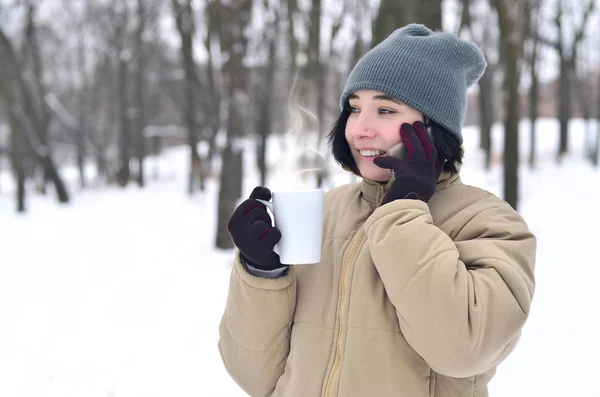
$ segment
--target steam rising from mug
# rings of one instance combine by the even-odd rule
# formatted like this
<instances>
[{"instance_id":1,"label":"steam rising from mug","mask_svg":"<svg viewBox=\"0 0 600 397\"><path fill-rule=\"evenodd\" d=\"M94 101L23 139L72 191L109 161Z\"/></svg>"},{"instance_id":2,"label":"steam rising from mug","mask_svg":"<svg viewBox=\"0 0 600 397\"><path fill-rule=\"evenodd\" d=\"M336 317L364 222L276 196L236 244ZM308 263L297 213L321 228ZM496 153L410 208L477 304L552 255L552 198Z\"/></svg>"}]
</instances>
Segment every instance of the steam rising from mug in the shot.
<instances>
[{"instance_id":1,"label":"steam rising from mug","mask_svg":"<svg viewBox=\"0 0 600 397\"><path fill-rule=\"evenodd\" d=\"M284 147L280 161L276 166L271 185L279 189L288 189L292 190L316 188L316 178L327 171L327 159L319 150L318 133L320 126L317 117L311 112L300 104L298 99L299 91L299 76L297 72L288 99L289 128L284 137Z\"/></svg>"}]
</instances>

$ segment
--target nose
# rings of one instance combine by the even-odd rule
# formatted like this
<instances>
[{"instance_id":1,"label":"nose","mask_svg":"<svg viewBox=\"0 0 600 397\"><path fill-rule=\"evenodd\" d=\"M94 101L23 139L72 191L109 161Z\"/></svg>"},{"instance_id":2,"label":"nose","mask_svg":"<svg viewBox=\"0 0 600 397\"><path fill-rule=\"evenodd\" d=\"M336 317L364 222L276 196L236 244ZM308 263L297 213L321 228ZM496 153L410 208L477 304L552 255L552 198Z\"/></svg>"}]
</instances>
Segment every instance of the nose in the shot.
<instances>
[{"instance_id":1,"label":"nose","mask_svg":"<svg viewBox=\"0 0 600 397\"><path fill-rule=\"evenodd\" d=\"M371 123L368 117L364 111L356 119L352 129L352 134L355 139L373 138L375 136L376 132Z\"/></svg>"}]
</instances>

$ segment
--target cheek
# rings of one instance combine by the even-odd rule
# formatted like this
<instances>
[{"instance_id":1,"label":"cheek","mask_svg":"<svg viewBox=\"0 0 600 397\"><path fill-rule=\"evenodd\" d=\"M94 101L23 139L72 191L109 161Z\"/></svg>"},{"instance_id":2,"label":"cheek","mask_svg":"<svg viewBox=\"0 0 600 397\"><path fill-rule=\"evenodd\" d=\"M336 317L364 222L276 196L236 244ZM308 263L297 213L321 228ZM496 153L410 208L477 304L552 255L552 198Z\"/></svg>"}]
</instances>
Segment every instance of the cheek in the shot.
<instances>
[{"instance_id":1,"label":"cheek","mask_svg":"<svg viewBox=\"0 0 600 397\"><path fill-rule=\"evenodd\" d=\"M385 143L389 146L396 144L400 141L400 128L403 123L394 122L396 123L392 123L381 130L381 136Z\"/></svg>"},{"instance_id":2,"label":"cheek","mask_svg":"<svg viewBox=\"0 0 600 397\"><path fill-rule=\"evenodd\" d=\"M401 126L405 123L412 124L418 121L423 121L423 117L419 113L415 111L414 113L408 114L396 119L392 120L386 120L390 122L381 123L379 130L382 138L389 147L401 141L400 130Z\"/></svg>"},{"instance_id":3,"label":"cheek","mask_svg":"<svg viewBox=\"0 0 600 397\"><path fill-rule=\"evenodd\" d=\"M347 139L350 139L351 137L351 131L353 130L354 126L354 122L353 117L350 116L347 120L346 122L345 131L345 135Z\"/></svg>"},{"instance_id":4,"label":"cheek","mask_svg":"<svg viewBox=\"0 0 600 397\"><path fill-rule=\"evenodd\" d=\"M346 127L345 132L345 136L346 140L351 147L353 146L354 140L354 139L351 133L351 128L350 124L347 124Z\"/></svg>"}]
</instances>

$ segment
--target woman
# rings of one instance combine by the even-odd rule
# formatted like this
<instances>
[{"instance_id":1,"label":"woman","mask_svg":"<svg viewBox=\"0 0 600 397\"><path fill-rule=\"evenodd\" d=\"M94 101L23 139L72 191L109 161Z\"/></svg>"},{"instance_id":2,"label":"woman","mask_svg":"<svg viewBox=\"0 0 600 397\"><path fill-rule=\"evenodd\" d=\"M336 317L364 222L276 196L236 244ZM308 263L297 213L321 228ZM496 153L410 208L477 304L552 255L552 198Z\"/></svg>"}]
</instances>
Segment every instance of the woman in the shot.
<instances>
[{"instance_id":1,"label":"woman","mask_svg":"<svg viewBox=\"0 0 600 397\"><path fill-rule=\"evenodd\" d=\"M480 78L486 65L480 50L473 44L446 33L433 32L422 25L410 25L396 31L369 52L353 68L341 98L342 113L329 137L336 160L345 168L363 177L361 182L341 186L326 193L322 261L318 264L291 267L283 266L273 248L282 234L272 226L264 205L254 199L270 199L270 190L260 186L236 209L227 227L238 249L232 273L228 301L221 325L219 348L226 367L233 378L250 396L352 396L404 397L487 396L487 386L497 367L514 349L529 313L533 293L536 240L521 217L506 203L490 193L462 184L459 176L466 89ZM387 151L401 140L406 149L403 158L387 155Z\"/></svg>"}]
</instances>

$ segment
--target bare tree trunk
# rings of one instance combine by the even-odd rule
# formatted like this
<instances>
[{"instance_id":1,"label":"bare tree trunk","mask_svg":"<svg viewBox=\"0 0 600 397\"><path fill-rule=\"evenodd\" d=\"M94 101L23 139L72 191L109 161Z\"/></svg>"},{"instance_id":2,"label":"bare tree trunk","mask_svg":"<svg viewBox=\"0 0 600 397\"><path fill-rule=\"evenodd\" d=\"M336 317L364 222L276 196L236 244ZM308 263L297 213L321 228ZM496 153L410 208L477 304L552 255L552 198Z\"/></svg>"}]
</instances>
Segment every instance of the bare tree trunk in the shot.
<instances>
[{"instance_id":1,"label":"bare tree trunk","mask_svg":"<svg viewBox=\"0 0 600 397\"><path fill-rule=\"evenodd\" d=\"M563 0L556 0L556 10L554 18L554 22L557 32L557 40L549 44L557 51L559 63L559 91L556 111L559 122L559 139L557 147L556 162L560 164L563 154L566 152L568 137L569 106L570 98L567 97L569 88L568 79L567 50L565 43L562 20L563 16Z\"/></svg>"},{"instance_id":2,"label":"bare tree trunk","mask_svg":"<svg viewBox=\"0 0 600 397\"><path fill-rule=\"evenodd\" d=\"M378 12L373 24L372 40L372 47L376 46L395 30L404 26L410 23L418 23L423 24L432 30L438 31L442 30L442 0L381 0L379 6Z\"/></svg>"},{"instance_id":3,"label":"bare tree trunk","mask_svg":"<svg viewBox=\"0 0 600 397\"><path fill-rule=\"evenodd\" d=\"M96 154L96 165L97 173L99 177L101 176L107 179L108 173L108 164L104 150L100 151Z\"/></svg>"},{"instance_id":4,"label":"bare tree trunk","mask_svg":"<svg viewBox=\"0 0 600 397\"><path fill-rule=\"evenodd\" d=\"M42 79L43 69L37 34L37 27L35 23L35 17L37 9L33 3L27 2L27 17L25 35L25 51L29 56L32 66L34 79L28 82L32 85L34 103L27 103L26 106L30 107L29 112L36 112L40 121L35 127L41 143L45 147L50 151L48 128L50 121L50 115L44 100L46 93L46 89ZM46 194L46 186L49 178L50 170L42 168L42 177L38 183L38 191L42 194Z\"/></svg>"},{"instance_id":5,"label":"bare tree trunk","mask_svg":"<svg viewBox=\"0 0 600 397\"><path fill-rule=\"evenodd\" d=\"M569 65L569 75L572 80L570 81L576 81L577 67L579 49L582 43L588 23L590 17L596 8L596 0L589 0L583 12L580 28L576 30L574 37L572 50L568 65ZM589 103L586 102L584 112L586 113L585 120L587 121L590 112L589 109ZM583 96L592 96L588 94L588 87L584 87ZM566 143L568 151L568 140ZM587 133L587 127L586 129L586 135Z\"/></svg>"},{"instance_id":6,"label":"bare tree trunk","mask_svg":"<svg viewBox=\"0 0 600 397\"><path fill-rule=\"evenodd\" d=\"M570 96L571 96L570 68L567 60L561 58L560 66L559 87L560 92L558 104L558 110L560 130L559 139L559 149L557 155L557 163L561 163L562 156L568 152L568 136L571 102Z\"/></svg>"},{"instance_id":7,"label":"bare tree trunk","mask_svg":"<svg viewBox=\"0 0 600 397\"><path fill-rule=\"evenodd\" d=\"M269 35L268 44L269 48L268 53L268 60L267 67L264 74L264 84L261 84L260 91L260 95L257 129L259 140L257 147L257 161L260 174L260 182L262 186L266 185L267 170L266 157L267 141L272 132L272 114L271 110L273 106L274 83L276 68L276 31Z\"/></svg>"},{"instance_id":8,"label":"bare tree trunk","mask_svg":"<svg viewBox=\"0 0 600 397\"><path fill-rule=\"evenodd\" d=\"M485 156L485 161L484 166L486 171L489 171L491 166L492 140L491 132L494 119L493 98L494 93L493 86L493 81L494 73L492 68L488 67L479 81L479 89L480 127L480 147L484 150Z\"/></svg>"},{"instance_id":9,"label":"bare tree trunk","mask_svg":"<svg viewBox=\"0 0 600 397\"><path fill-rule=\"evenodd\" d=\"M144 167L145 151L146 153L144 134L145 122L144 95L145 73L146 61L143 37L146 27L147 18L146 11L144 4L148 0L138 0L137 5L137 16L138 24L135 37L136 43L136 73L135 90L137 130L136 133L136 155L138 162L138 167L137 182L140 187L144 187L145 183Z\"/></svg>"},{"instance_id":10,"label":"bare tree trunk","mask_svg":"<svg viewBox=\"0 0 600 397\"><path fill-rule=\"evenodd\" d=\"M442 24L442 0L419 0L421 1L416 1L417 15L416 23L420 23L435 31L441 31L443 27Z\"/></svg>"},{"instance_id":11,"label":"bare tree trunk","mask_svg":"<svg viewBox=\"0 0 600 397\"><path fill-rule=\"evenodd\" d=\"M208 98L207 105L210 110L207 119L208 124L206 129L209 135L208 140L209 148L205 170L205 175L212 175L213 162L217 154L217 137L221 123L221 116L222 96L219 90L217 82L218 76L214 63L212 45L214 39L219 40L221 24L219 6L218 2L211 2L209 6L207 21L207 31L205 43L205 47L208 55L207 64Z\"/></svg>"},{"instance_id":12,"label":"bare tree trunk","mask_svg":"<svg viewBox=\"0 0 600 397\"><path fill-rule=\"evenodd\" d=\"M78 66L81 84L79 91L78 108L79 118L78 122L79 128L76 135L77 159L77 163L80 179L80 186L82 189L86 187L85 166L85 141L87 126L86 113L87 109L85 107L86 97L85 92L86 84L83 83L86 81L85 62L85 46L84 39L85 35L83 31L83 21L79 25L78 50Z\"/></svg>"},{"instance_id":13,"label":"bare tree trunk","mask_svg":"<svg viewBox=\"0 0 600 397\"><path fill-rule=\"evenodd\" d=\"M517 74L518 72L515 68L509 72L505 78L507 91L507 113L505 123L505 138L504 161L504 199L516 209L518 205L518 180L519 158L519 122L520 116L519 107L518 78ZM512 62L509 57L506 62Z\"/></svg>"},{"instance_id":14,"label":"bare tree trunk","mask_svg":"<svg viewBox=\"0 0 600 397\"><path fill-rule=\"evenodd\" d=\"M116 38L118 42L117 51L118 77L118 103L120 130L119 143L119 168L117 174L117 182L121 187L125 187L128 183L131 177L130 172L130 162L131 134L128 113L128 108L129 104L128 97L128 89L129 85L128 74L128 59L126 38L127 32L126 28L128 19L128 11L126 6L123 6L124 11L119 12L116 16Z\"/></svg>"},{"instance_id":15,"label":"bare tree trunk","mask_svg":"<svg viewBox=\"0 0 600 397\"><path fill-rule=\"evenodd\" d=\"M218 130L218 125L216 125L211 136L210 137L208 142L209 148L205 166L205 175L214 175L213 164L214 159L217 157L218 152L217 141L217 137L219 129ZM218 110L217 108L217 112L221 111L220 110L220 105Z\"/></svg>"},{"instance_id":16,"label":"bare tree trunk","mask_svg":"<svg viewBox=\"0 0 600 397\"><path fill-rule=\"evenodd\" d=\"M596 141L594 147L591 152L591 161L594 166L598 166L600 162L600 73L598 76L598 85L599 89L597 90L596 99Z\"/></svg>"},{"instance_id":17,"label":"bare tree trunk","mask_svg":"<svg viewBox=\"0 0 600 397\"><path fill-rule=\"evenodd\" d=\"M21 213L26 211L25 200L25 167L26 145L23 133L18 131L18 123L14 120L14 116L11 116L11 133L10 138L12 170L17 183L16 200L17 205L16 210L17 212Z\"/></svg>"},{"instance_id":18,"label":"bare tree trunk","mask_svg":"<svg viewBox=\"0 0 600 397\"><path fill-rule=\"evenodd\" d=\"M583 142L584 156L591 160L593 153L592 143L592 139L593 131L592 131L594 120L591 107L593 105L589 102L592 100L591 95L586 95L588 98L580 100L580 106L583 113L585 129L584 132L584 144ZM582 87L581 90L585 89L587 87ZM579 85L580 84L584 85L580 81ZM581 103L581 102L588 101L585 103Z\"/></svg>"},{"instance_id":19,"label":"bare tree trunk","mask_svg":"<svg viewBox=\"0 0 600 397\"><path fill-rule=\"evenodd\" d=\"M584 38L585 30L588 21L595 8L595 0L589 0L584 10L580 24L577 26L572 26L569 32L572 36L571 50L569 51L565 37L566 35L563 22L564 8L563 0L556 1L556 9L554 21L558 33L555 41L544 39L543 42L556 50L558 55L560 72L559 81L559 86L560 92L558 106L558 113L560 128L559 142L556 160L560 163L564 155L568 153L569 120L571 116L571 103L572 99L571 94L572 79L575 73L576 68L578 48Z\"/></svg>"},{"instance_id":20,"label":"bare tree trunk","mask_svg":"<svg viewBox=\"0 0 600 397\"><path fill-rule=\"evenodd\" d=\"M260 119L258 123L259 128L258 132L259 134L259 140L257 144L257 165L259 170L260 178L260 186L266 186L267 172L266 150L267 146L268 137L271 132L266 129L271 128L266 126L266 124L271 124L267 117L269 117L270 112L271 111L267 109L269 105L261 104L260 107L260 113L259 117Z\"/></svg>"},{"instance_id":21,"label":"bare tree trunk","mask_svg":"<svg viewBox=\"0 0 600 397\"><path fill-rule=\"evenodd\" d=\"M69 201L67 191L65 185L60 177L48 150L42 145L40 143L33 124L31 123L30 118L17 103L11 110L19 125L19 130L24 131L25 141L27 142L28 148L42 165L49 173L49 179L54 183L58 199L60 203L66 203Z\"/></svg>"},{"instance_id":22,"label":"bare tree trunk","mask_svg":"<svg viewBox=\"0 0 600 397\"><path fill-rule=\"evenodd\" d=\"M504 81L506 114L504 132L505 137L504 158L504 198L513 208L518 209L519 132L520 113L519 108L520 98L519 94L520 64L523 52L523 46L529 20L529 5L527 0L495 0L494 4L497 12L500 35L502 59L504 66Z\"/></svg>"},{"instance_id":23,"label":"bare tree trunk","mask_svg":"<svg viewBox=\"0 0 600 397\"><path fill-rule=\"evenodd\" d=\"M196 106L197 102L196 91L198 81L195 62L193 56L193 36L195 29L193 8L190 0L185 0L183 4L176 0L172 0L172 5L174 10L177 27L181 40L181 56L185 74L185 121L188 132L188 142L190 157L190 172L188 180L188 194L193 194L195 177L199 177L200 189L202 192L205 187L203 163L197 150L198 138L196 120Z\"/></svg>"},{"instance_id":24,"label":"bare tree trunk","mask_svg":"<svg viewBox=\"0 0 600 397\"><path fill-rule=\"evenodd\" d=\"M288 43L290 54L289 60L290 62L289 68L291 77L295 77L297 70L297 57L299 45L296 37L294 32L295 28L294 16L298 11L298 7L297 0L287 0L287 7Z\"/></svg>"},{"instance_id":25,"label":"bare tree trunk","mask_svg":"<svg viewBox=\"0 0 600 397\"><path fill-rule=\"evenodd\" d=\"M94 130L90 131L90 137L97 149L94 154L94 158L97 174L97 181L102 181L109 184L115 175L109 171L107 151L110 143L110 135L109 131L113 129L113 125L111 114L116 110L114 106L108 105L103 110L100 121ZM102 78L114 75L111 59L111 50L107 49L103 55L97 67L97 74L92 77L91 86L94 91L98 92L97 102L111 104L114 102L114 84L111 79L109 84L105 83Z\"/></svg>"},{"instance_id":26,"label":"bare tree trunk","mask_svg":"<svg viewBox=\"0 0 600 397\"><path fill-rule=\"evenodd\" d=\"M291 93L288 97L288 111L291 105L291 98L293 95L295 102L299 96L297 87L301 78L298 63L298 54L300 51L300 44L298 38L295 33L296 21L300 15L300 10L298 6L298 0L286 0L286 16L287 28L286 33L288 56L289 63L287 67L288 77L289 82L292 82L292 88ZM290 124L294 122L290 117L294 117L290 111L283 115L285 124Z\"/></svg>"},{"instance_id":27,"label":"bare tree trunk","mask_svg":"<svg viewBox=\"0 0 600 397\"><path fill-rule=\"evenodd\" d=\"M321 48L320 44L322 35L321 21L322 13L322 0L312 0L312 5L310 13L310 18L311 24L309 33L308 64L308 74L313 77L313 86L317 96L316 105L316 127L317 139L316 148L320 149L325 134L324 127L324 118L326 106L326 94L325 89L327 69L327 64L323 60L321 54ZM326 176L326 167L316 172L316 183L318 187L321 187ZM312 157L307 159L311 163L308 167L316 169L319 163L321 163L318 153L314 153Z\"/></svg>"},{"instance_id":28,"label":"bare tree trunk","mask_svg":"<svg viewBox=\"0 0 600 397\"><path fill-rule=\"evenodd\" d=\"M328 178L327 167L319 167L319 164L324 163L321 159L320 149L324 143L325 129L325 110L327 105L326 102L326 82L327 66L326 62L319 60L317 66L317 127L318 128L317 135L317 142L316 147L318 152L313 155L312 165L316 170L316 184L318 188L322 188L324 181Z\"/></svg>"},{"instance_id":29,"label":"bare tree trunk","mask_svg":"<svg viewBox=\"0 0 600 397\"><path fill-rule=\"evenodd\" d=\"M583 136L584 140L583 148L584 156L591 160L592 154L591 142L592 128L592 109L593 97L590 85L590 79L588 73L586 73L580 78L573 76L575 89L577 92L576 99L576 103L581 112L584 126Z\"/></svg>"},{"instance_id":30,"label":"bare tree trunk","mask_svg":"<svg viewBox=\"0 0 600 397\"><path fill-rule=\"evenodd\" d=\"M364 39L362 38L363 22L367 17L370 22L369 6L363 3L355 3L354 0L344 0L344 7L355 6L352 15L354 28L352 33L354 37L354 43L352 51L352 57L349 66L355 65L358 60L362 55L365 47ZM325 90L329 92L329 100L326 101L326 105L335 104L334 113L337 113L338 93L343 90L342 81L342 72L337 68L330 68L330 73L324 76L328 82ZM336 42L348 13L340 13L338 17L332 22L332 27L330 32L329 43ZM335 64L339 59L344 58L334 46L330 45L327 61L329 65ZM328 157L330 151L326 151Z\"/></svg>"},{"instance_id":31,"label":"bare tree trunk","mask_svg":"<svg viewBox=\"0 0 600 397\"><path fill-rule=\"evenodd\" d=\"M47 147L48 140L47 135L46 123L38 124L43 118L44 104L40 100L44 95L44 89L40 78L41 74L41 63L37 44L36 35L35 15L36 9L35 5L30 2L25 3L27 9L26 16L24 37L22 50L24 55L23 59L22 66L29 74L23 76L23 83L29 91L24 95L31 94L23 103L26 112L33 115L35 114L36 118L31 120L41 145ZM36 188L40 194L46 194L46 173L42 167L41 172L41 177L36 182ZM26 179L29 177L35 180L37 164L32 163L25 166ZM44 166L39 162L40 167Z\"/></svg>"},{"instance_id":32,"label":"bare tree trunk","mask_svg":"<svg viewBox=\"0 0 600 397\"><path fill-rule=\"evenodd\" d=\"M23 76L23 69L17 60L12 45L0 27L0 30L0 69L0 92L6 100L13 125L18 125L12 129L21 132L27 145L38 161L47 172L54 185L59 203L67 203L69 199L66 188L56 169L48 146L42 143L40 136L40 131L46 131L47 125L42 125L45 118L41 115L40 106L44 106L43 97L38 97L40 91L34 91Z\"/></svg>"},{"instance_id":33,"label":"bare tree trunk","mask_svg":"<svg viewBox=\"0 0 600 397\"><path fill-rule=\"evenodd\" d=\"M470 9L470 0L461 0L462 9L459 30L459 34L462 29L467 28L473 38L481 47L485 57L488 62L488 66L483 75L478 82L479 90L478 98L479 100L479 115L480 137L479 148L485 152L484 166L485 170L489 171L491 167L492 143L492 127L495 120L494 105L494 86L495 66L490 63L489 49L498 45L493 40L489 21L482 20L478 22L482 27L481 35L478 36L472 26L472 19Z\"/></svg>"},{"instance_id":34,"label":"bare tree trunk","mask_svg":"<svg viewBox=\"0 0 600 397\"><path fill-rule=\"evenodd\" d=\"M160 153L161 153L162 147L161 137L158 135L154 136L153 136L151 141L152 147L152 153L157 159ZM159 170L158 161L156 161L155 164L153 178L155 181L159 180L160 175Z\"/></svg>"},{"instance_id":35,"label":"bare tree trunk","mask_svg":"<svg viewBox=\"0 0 600 397\"><path fill-rule=\"evenodd\" d=\"M366 45L362 37L362 26L364 15L364 11L359 7L355 7L353 14L353 21L354 29L353 33L354 37L354 43L352 49L352 54L350 64L352 66L356 64L364 54L366 47ZM332 31L331 43L333 42L335 37ZM343 90L343 86L340 85L339 91ZM342 23L341 19L338 23Z\"/></svg>"},{"instance_id":36,"label":"bare tree trunk","mask_svg":"<svg viewBox=\"0 0 600 397\"><path fill-rule=\"evenodd\" d=\"M221 29L221 49L231 55L223 65L224 84L229 101L228 108L227 139L226 146L222 156L222 167L220 176L218 217L216 239L216 247L220 249L229 249L234 247L226 227L227 223L241 194L243 167L242 157L243 153L243 147L240 136L244 122L244 96L246 77L246 71L243 61L247 46L247 39L244 32L251 19L252 0L237 0L220 3L221 18L229 22L230 29Z\"/></svg>"},{"instance_id":37,"label":"bare tree trunk","mask_svg":"<svg viewBox=\"0 0 600 397\"><path fill-rule=\"evenodd\" d=\"M596 147L593 152L592 160L592 164L593 164L597 167L599 162L600 152L600 122L599 124L596 128Z\"/></svg>"},{"instance_id":38,"label":"bare tree trunk","mask_svg":"<svg viewBox=\"0 0 600 397\"><path fill-rule=\"evenodd\" d=\"M371 46L374 47L382 41L395 30L415 20L417 16L417 8L414 3L418 0L405 0L401 1L395 0L381 0L380 3L378 12L373 24L372 41Z\"/></svg>"},{"instance_id":39,"label":"bare tree trunk","mask_svg":"<svg viewBox=\"0 0 600 397\"><path fill-rule=\"evenodd\" d=\"M538 112L539 90L539 82L537 70L538 48L539 39L538 41L537 23L534 23L533 34L531 35L533 42L533 47L530 56L530 76L531 84L529 92L529 108L530 130L530 143L529 158L528 162L530 169L534 169L536 165L536 128ZM537 14L534 18L538 18Z\"/></svg>"},{"instance_id":40,"label":"bare tree trunk","mask_svg":"<svg viewBox=\"0 0 600 397\"><path fill-rule=\"evenodd\" d=\"M119 96L118 107L119 105L120 123L119 156L119 169L117 178L120 186L125 187L128 183L130 179L130 156L131 138L129 122L127 111L128 105L127 95L128 87L127 64L126 60L121 55L118 62L119 66L119 86L118 88Z\"/></svg>"}]
</instances>

